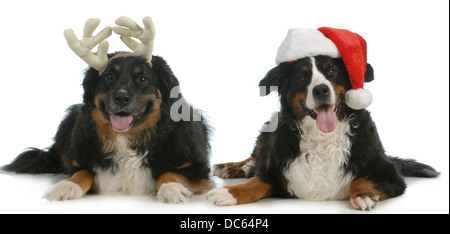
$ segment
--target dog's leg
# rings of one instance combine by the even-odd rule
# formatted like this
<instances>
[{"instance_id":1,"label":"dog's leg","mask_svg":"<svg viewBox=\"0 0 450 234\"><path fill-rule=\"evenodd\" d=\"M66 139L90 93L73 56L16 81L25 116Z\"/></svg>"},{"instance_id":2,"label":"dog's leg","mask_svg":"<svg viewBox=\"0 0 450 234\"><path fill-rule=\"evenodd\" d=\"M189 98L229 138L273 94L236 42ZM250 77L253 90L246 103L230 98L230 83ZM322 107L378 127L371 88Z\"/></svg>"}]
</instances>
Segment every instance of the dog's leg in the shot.
<instances>
[{"instance_id":1,"label":"dog's leg","mask_svg":"<svg viewBox=\"0 0 450 234\"><path fill-rule=\"evenodd\" d=\"M256 171L256 161L253 157L249 157L249 158L243 161L238 162L234 162L219 164L214 165L212 169L214 177L215 176L217 176L221 178L249 178L253 177Z\"/></svg>"},{"instance_id":2,"label":"dog's leg","mask_svg":"<svg viewBox=\"0 0 450 234\"><path fill-rule=\"evenodd\" d=\"M256 173L257 168L256 165L257 162L256 159L260 153L262 147L264 142L269 138L270 134L266 132L261 132L257 139L254 147L250 157L245 160L238 162L232 162L214 165L212 169L213 175L222 178L252 178Z\"/></svg>"},{"instance_id":3,"label":"dog's leg","mask_svg":"<svg viewBox=\"0 0 450 234\"><path fill-rule=\"evenodd\" d=\"M378 201L387 199L387 195L378 189L377 189L375 184L371 181L367 179L363 178L359 178L352 181L350 185L350 201L353 207L354 208L360 210L367 210L365 211L371 210L377 205Z\"/></svg>"},{"instance_id":4,"label":"dog's leg","mask_svg":"<svg viewBox=\"0 0 450 234\"><path fill-rule=\"evenodd\" d=\"M43 197L51 201L55 201L72 200L81 197L87 193L91 189L94 179L91 173L88 172L88 170L81 170L75 173L74 173L72 177L68 179L59 182L51 187Z\"/></svg>"},{"instance_id":5,"label":"dog's leg","mask_svg":"<svg viewBox=\"0 0 450 234\"><path fill-rule=\"evenodd\" d=\"M247 183L235 185L216 188L207 193L207 199L211 201L216 205L224 206L227 205L232 205L245 204L249 203L271 196L271 185L267 183L256 177L252 177Z\"/></svg>"}]
</instances>

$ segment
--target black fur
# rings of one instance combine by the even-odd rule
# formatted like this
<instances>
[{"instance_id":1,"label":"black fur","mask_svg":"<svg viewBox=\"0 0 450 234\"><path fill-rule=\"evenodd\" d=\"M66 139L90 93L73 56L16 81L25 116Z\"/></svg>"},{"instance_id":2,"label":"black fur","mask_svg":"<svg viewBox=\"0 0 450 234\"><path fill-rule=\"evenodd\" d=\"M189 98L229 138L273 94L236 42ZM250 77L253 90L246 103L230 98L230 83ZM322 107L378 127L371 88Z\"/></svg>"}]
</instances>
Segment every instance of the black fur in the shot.
<instances>
[{"instance_id":1,"label":"black fur","mask_svg":"<svg viewBox=\"0 0 450 234\"><path fill-rule=\"evenodd\" d=\"M122 69L141 68L139 72L126 71L116 72L110 63L101 76L95 68L90 68L86 71L83 83L84 92L82 104L74 105L67 110L67 115L61 123L54 139L54 143L48 150L30 149L22 153L10 164L3 167L4 170L20 173L64 173L71 174L84 169L95 175L95 168L110 169L113 173L117 165L110 155L114 153L106 151L101 138L101 131L93 118L93 111L99 108L96 104L96 96L101 95L111 96L120 88L128 90L133 99L138 102L146 95L152 95L157 98L146 103L144 108L128 111L135 113L142 109L146 113L139 113L139 119L133 124L137 126L151 118L153 108L157 99L161 99L160 111L160 118L155 118L155 124L149 128L142 128L131 133L138 143L129 146L134 150L145 155L144 166L150 169L155 180L164 172L177 172L192 181L210 178L210 148L209 141L210 129L204 118L200 121L173 121L170 116L170 109L173 103L180 100L181 95L177 98L170 98L170 92L173 87L178 86L179 82L164 59L154 55L152 59L152 67L141 57L133 56L112 60ZM102 116L107 120L109 114L105 106L109 106L107 98L100 103ZM123 107L117 115L124 114L129 110ZM190 163L185 167L177 168L186 163ZM195 109L191 106L191 113ZM115 55L110 53L109 57Z\"/></svg>"},{"instance_id":2,"label":"black fur","mask_svg":"<svg viewBox=\"0 0 450 234\"><path fill-rule=\"evenodd\" d=\"M278 128L273 132L262 132L258 138L251 157L256 158L256 176L272 186L272 196L286 197L290 196L285 187L283 172L300 154L300 137L303 133L298 129L297 125L306 115L294 107L292 94L306 92L311 79L311 72L302 70L302 66L307 66L310 58L305 58L292 63L283 63L269 71L258 86L264 86L268 92L271 86L277 86L281 105L281 109L278 115ZM351 129L352 135L350 135L351 146L349 160L343 169L347 173L351 173L357 178L364 178L373 182L377 188L389 197L402 195L406 187L403 176L426 177L436 177L439 173L429 166L413 161L387 156L377 132L376 127L367 110L354 110L348 107L343 103L340 108L339 115L339 120L351 116ZM348 90L352 88L342 59L335 59L325 56L318 56L314 58L320 65L327 61L328 69L333 69L334 73L326 77L334 86L341 86ZM372 67L368 64L364 81L369 82L374 79ZM321 70L322 74L326 74L326 70Z\"/></svg>"}]
</instances>

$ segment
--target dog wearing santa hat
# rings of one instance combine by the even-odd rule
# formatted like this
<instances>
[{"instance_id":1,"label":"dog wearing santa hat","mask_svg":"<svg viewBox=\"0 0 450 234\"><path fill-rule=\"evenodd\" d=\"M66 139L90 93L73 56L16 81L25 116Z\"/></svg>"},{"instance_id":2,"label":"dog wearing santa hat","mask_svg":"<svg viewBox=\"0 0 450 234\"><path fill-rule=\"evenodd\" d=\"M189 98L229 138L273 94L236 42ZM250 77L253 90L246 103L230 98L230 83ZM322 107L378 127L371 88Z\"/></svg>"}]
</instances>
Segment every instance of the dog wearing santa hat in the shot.
<instances>
[{"instance_id":1,"label":"dog wearing santa hat","mask_svg":"<svg viewBox=\"0 0 450 234\"><path fill-rule=\"evenodd\" d=\"M374 80L373 68L367 62L367 42L359 35L348 30L324 27L317 29L291 29L280 46L276 58L276 65L260 82L259 86L268 91L277 90L282 109L271 117L264 127L277 123L275 131L261 131L250 158L240 162L227 163L214 165L213 174L222 178L252 177L247 183L215 188L207 194L207 199L218 205L233 205L249 203L268 197L293 197L315 201L336 200L349 200L353 208L360 210L372 210L380 200L402 195L407 187L402 177L436 177L439 173L431 167L411 159L403 159L386 155L375 125L366 108L372 103L372 95L364 86L364 82L370 82Z\"/></svg>"}]
</instances>

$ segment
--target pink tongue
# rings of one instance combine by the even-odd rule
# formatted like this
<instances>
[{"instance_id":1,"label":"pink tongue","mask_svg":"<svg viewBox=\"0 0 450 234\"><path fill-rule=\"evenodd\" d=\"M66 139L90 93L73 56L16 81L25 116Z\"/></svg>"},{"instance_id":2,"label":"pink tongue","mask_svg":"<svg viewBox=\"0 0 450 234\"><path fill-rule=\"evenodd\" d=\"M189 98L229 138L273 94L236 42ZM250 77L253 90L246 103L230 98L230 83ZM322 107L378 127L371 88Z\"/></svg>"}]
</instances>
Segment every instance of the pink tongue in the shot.
<instances>
[{"instance_id":1,"label":"pink tongue","mask_svg":"<svg viewBox=\"0 0 450 234\"><path fill-rule=\"evenodd\" d=\"M115 129L122 130L123 130L127 129L133 120L133 118L131 115L127 116L110 115L110 121L112 125Z\"/></svg>"},{"instance_id":2,"label":"pink tongue","mask_svg":"<svg viewBox=\"0 0 450 234\"><path fill-rule=\"evenodd\" d=\"M337 117L335 112L333 111L333 107L329 105L323 105L316 109L317 116L316 120L316 124L320 131L327 133L334 131L337 125Z\"/></svg>"}]
</instances>

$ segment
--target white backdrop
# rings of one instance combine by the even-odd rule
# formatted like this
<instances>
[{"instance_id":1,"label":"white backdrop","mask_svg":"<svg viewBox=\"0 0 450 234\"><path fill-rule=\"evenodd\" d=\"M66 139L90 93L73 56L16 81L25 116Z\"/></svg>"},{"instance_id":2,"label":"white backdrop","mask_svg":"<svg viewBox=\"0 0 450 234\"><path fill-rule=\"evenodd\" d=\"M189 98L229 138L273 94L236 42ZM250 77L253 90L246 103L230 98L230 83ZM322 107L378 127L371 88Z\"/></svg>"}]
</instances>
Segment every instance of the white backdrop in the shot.
<instances>
[{"instance_id":1,"label":"white backdrop","mask_svg":"<svg viewBox=\"0 0 450 234\"><path fill-rule=\"evenodd\" d=\"M93 17L102 18L101 28L113 24L118 16L126 15L138 21L147 15L152 17L156 28L154 55L163 56L171 66L181 85L181 91L189 102L205 111L215 129L212 141L212 163L244 160L249 156L260 127L278 107L277 96L259 97L258 81L273 67L277 49L290 27L317 27L326 26L349 29L362 35L368 43L368 61L375 69L375 80L366 86L373 94L375 100L369 108L376 123L387 153L407 158L414 158L437 168L442 174L438 180L411 180L407 194L397 202L388 202L385 209L379 208L378 212L448 212L449 116L449 1L434 0L380 1L283 1L205 1L113 1L32 1L3 1L0 8L1 91L0 120L1 125L0 144L0 165L8 163L26 147L45 147L49 146L67 107L82 101L82 72L87 65L68 48L62 33L65 28L73 28L80 38L86 19ZM0 174L1 195L0 200L0 212L37 212L70 212L81 203L48 204L38 198L55 179L47 176L29 177ZM230 213L243 210L248 212L330 212L328 206L344 205L343 211L339 208L331 212L347 212L352 211L347 203L301 203L298 209L267 210L257 204L279 204L290 208L293 201L275 201L271 203L266 201L252 205L226 210L201 202L201 212ZM85 199L88 205L77 212L177 212L179 208L166 208L162 204L150 204L162 209L134 210L123 207L116 210L105 210L108 198L103 206L92 206L89 201L103 201L93 197ZM114 34L110 39L110 51L128 50ZM190 204L178 206L186 213L200 211ZM410 193L415 189L419 192L414 198ZM311 209L301 210L305 204L309 204ZM414 208L411 202L423 205ZM24 205L23 200L40 202L29 202ZM399 205L403 201L411 205Z\"/></svg>"}]
</instances>

